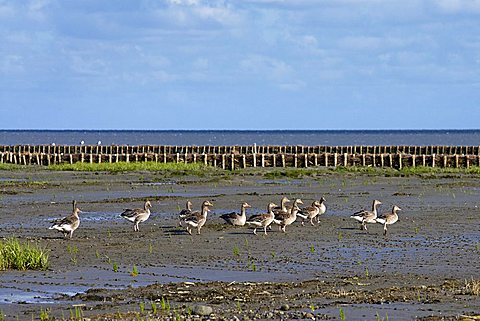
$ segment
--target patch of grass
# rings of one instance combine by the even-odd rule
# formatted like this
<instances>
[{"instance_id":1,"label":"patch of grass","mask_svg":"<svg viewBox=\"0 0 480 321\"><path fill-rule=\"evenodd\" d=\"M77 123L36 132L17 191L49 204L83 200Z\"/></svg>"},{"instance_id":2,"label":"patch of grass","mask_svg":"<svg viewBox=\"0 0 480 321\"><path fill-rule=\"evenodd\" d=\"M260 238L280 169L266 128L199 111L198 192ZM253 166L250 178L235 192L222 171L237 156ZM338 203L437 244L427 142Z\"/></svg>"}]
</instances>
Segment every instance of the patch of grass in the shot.
<instances>
[{"instance_id":1,"label":"patch of grass","mask_svg":"<svg viewBox=\"0 0 480 321\"><path fill-rule=\"evenodd\" d=\"M297 179L306 176L312 176L317 175L319 171L315 169L293 169L285 168L281 170L271 170L265 173L264 177L268 179L289 178Z\"/></svg>"},{"instance_id":2,"label":"patch of grass","mask_svg":"<svg viewBox=\"0 0 480 321\"><path fill-rule=\"evenodd\" d=\"M0 170L6 170L10 171L19 170L23 170L28 166L22 165L18 165L6 163L0 163Z\"/></svg>"},{"instance_id":3,"label":"patch of grass","mask_svg":"<svg viewBox=\"0 0 480 321\"><path fill-rule=\"evenodd\" d=\"M38 188L42 188L46 187L51 184L50 183L45 181L1 181L0 184L3 187L19 187Z\"/></svg>"},{"instance_id":4,"label":"patch of grass","mask_svg":"<svg viewBox=\"0 0 480 321\"><path fill-rule=\"evenodd\" d=\"M169 312L171 308L171 306L167 298L166 300L163 296L160 302L161 308L164 311Z\"/></svg>"},{"instance_id":5,"label":"patch of grass","mask_svg":"<svg viewBox=\"0 0 480 321\"><path fill-rule=\"evenodd\" d=\"M238 257L239 255L240 257L240 250L238 246L236 245L234 245L233 250L233 255Z\"/></svg>"},{"instance_id":6,"label":"patch of grass","mask_svg":"<svg viewBox=\"0 0 480 321\"><path fill-rule=\"evenodd\" d=\"M150 303L151 305L152 314L155 314L153 315L157 314L157 306L155 302L153 301Z\"/></svg>"},{"instance_id":7,"label":"patch of grass","mask_svg":"<svg viewBox=\"0 0 480 321\"><path fill-rule=\"evenodd\" d=\"M134 263L132 271L130 272L131 276L135 277L139 275L139 272L135 264Z\"/></svg>"},{"instance_id":8,"label":"patch of grass","mask_svg":"<svg viewBox=\"0 0 480 321\"><path fill-rule=\"evenodd\" d=\"M50 318L49 314L49 310L48 308L44 310L45 309L41 308L40 315L40 320L43 321L48 321Z\"/></svg>"},{"instance_id":9,"label":"patch of grass","mask_svg":"<svg viewBox=\"0 0 480 321\"><path fill-rule=\"evenodd\" d=\"M46 270L48 267L48 257L47 250L41 247L37 244L33 244L25 242L21 242L17 239L13 238L9 238L3 241L0 241L0 270L14 269L19 270Z\"/></svg>"},{"instance_id":10,"label":"patch of grass","mask_svg":"<svg viewBox=\"0 0 480 321\"><path fill-rule=\"evenodd\" d=\"M179 175L191 175L204 176L208 172L221 171L217 169L198 163L187 164L183 163L167 163L145 162L137 162L99 163L82 163L78 162L73 164L57 164L48 166L48 170L63 171L74 171L97 172L107 172L114 173L138 171L164 171Z\"/></svg>"},{"instance_id":11,"label":"patch of grass","mask_svg":"<svg viewBox=\"0 0 480 321\"><path fill-rule=\"evenodd\" d=\"M472 166L468 168L449 168L451 167L443 168L437 167L433 168L428 166L404 167L401 169L397 169L385 167L381 168L382 167L354 166L350 166L346 167L340 166L331 170L336 173L353 173L358 174L358 173L371 175L394 176L421 176L431 178L435 178L437 174L461 174L480 175L480 166Z\"/></svg>"},{"instance_id":12,"label":"patch of grass","mask_svg":"<svg viewBox=\"0 0 480 321\"><path fill-rule=\"evenodd\" d=\"M78 261L77 259L78 247L74 245L73 246L69 245L67 245L67 250L69 254L70 252L71 257L70 259L73 264L77 265Z\"/></svg>"},{"instance_id":13,"label":"patch of grass","mask_svg":"<svg viewBox=\"0 0 480 321\"><path fill-rule=\"evenodd\" d=\"M345 321L346 319L345 313L344 312L342 308L340 308L339 311L339 316L341 321Z\"/></svg>"}]
</instances>

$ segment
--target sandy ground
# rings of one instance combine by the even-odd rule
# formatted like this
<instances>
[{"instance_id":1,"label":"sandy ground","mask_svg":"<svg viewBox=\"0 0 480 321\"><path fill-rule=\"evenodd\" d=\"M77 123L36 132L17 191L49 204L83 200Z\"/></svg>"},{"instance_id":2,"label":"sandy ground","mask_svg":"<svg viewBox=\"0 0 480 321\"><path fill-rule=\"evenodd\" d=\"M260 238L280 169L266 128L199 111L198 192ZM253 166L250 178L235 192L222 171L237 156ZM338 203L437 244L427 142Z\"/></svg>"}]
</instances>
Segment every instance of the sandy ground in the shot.
<instances>
[{"instance_id":1,"label":"sandy ground","mask_svg":"<svg viewBox=\"0 0 480 321\"><path fill-rule=\"evenodd\" d=\"M169 319L320 319L341 320L341 312L349 320L462 320L461 315L480 315L480 297L472 291L471 280L480 280L480 179L463 175L431 177L395 177L326 173L298 179L266 179L261 172L251 171L241 174L209 177L167 176L161 173L129 173L121 174L32 171L0 171L0 237L16 237L40 244L50 250L50 268L46 271L0 271L0 309L8 320L40 319L40 310L48 309L50 317L69 319L77 304L87 318L106 320ZM239 210L240 204L246 200L252 207L247 214L264 212L268 202L279 202L283 194L291 199L300 198L307 204L324 195L328 209L317 226L294 224L284 234L275 227L266 236L261 233L255 236L248 227L233 228L222 223L221 214ZM373 199L382 200L380 212L389 211L394 204L402 208L399 222L390 227L388 236L383 237L381 224L369 225L368 232L361 231L358 224L348 217L355 211L370 207ZM201 235L189 235L178 225L177 214L189 198L198 210L203 199L213 200L214 206ZM73 198L82 210L80 226L70 241L59 233L48 229L50 220L70 214ZM151 200L153 213L148 221L140 225L140 232L134 232L132 224L118 216L124 208L141 207L146 199ZM199 311L191 309L200 304L212 307L213 315L196 317ZM151 303L155 301L159 311L155 315ZM161 309L161 300L170 304ZM139 275L131 275L135 265Z\"/></svg>"}]
</instances>

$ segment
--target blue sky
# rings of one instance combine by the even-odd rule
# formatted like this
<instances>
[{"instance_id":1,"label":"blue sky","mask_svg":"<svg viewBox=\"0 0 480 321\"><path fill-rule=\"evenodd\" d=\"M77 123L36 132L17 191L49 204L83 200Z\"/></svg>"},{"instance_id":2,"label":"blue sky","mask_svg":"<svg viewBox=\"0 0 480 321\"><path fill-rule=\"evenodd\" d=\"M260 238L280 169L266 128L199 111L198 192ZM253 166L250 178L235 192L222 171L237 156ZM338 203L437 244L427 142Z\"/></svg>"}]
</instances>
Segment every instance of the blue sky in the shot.
<instances>
[{"instance_id":1,"label":"blue sky","mask_svg":"<svg viewBox=\"0 0 480 321\"><path fill-rule=\"evenodd\" d=\"M480 0L237 0L30 0L0 0L0 111L3 129L406 129L480 129Z\"/></svg>"}]
</instances>

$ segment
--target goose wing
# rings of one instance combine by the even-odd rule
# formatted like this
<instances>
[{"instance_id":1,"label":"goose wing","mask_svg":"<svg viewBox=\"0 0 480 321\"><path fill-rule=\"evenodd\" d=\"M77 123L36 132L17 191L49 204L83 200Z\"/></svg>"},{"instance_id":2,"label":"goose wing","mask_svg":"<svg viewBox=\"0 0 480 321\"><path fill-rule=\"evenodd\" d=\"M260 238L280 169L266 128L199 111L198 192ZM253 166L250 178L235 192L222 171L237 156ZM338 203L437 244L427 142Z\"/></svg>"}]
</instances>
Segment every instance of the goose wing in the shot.
<instances>
[{"instance_id":1,"label":"goose wing","mask_svg":"<svg viewBox=\"0 0 480 321\"><path fill-rule=\"evenodd\" d=\"M180 211L179 216L181 218L183 218L189 216L192 212L191 210L187 209L182 209L184 210Z\"/></svg>"},{"instance_id":2,"label":"goose wing","mask_svg":"<svg viewBox=\"0 0 480 321\"><path fill-rule=\"evenodd\" d=\"M199 220L203 218L203 214L202 216L201 212L195 211L196 212L192 212L184 218L183 219L184 221L188 221L196 223L198 223Z\"/></svg>"},{"instance_id":3,"label":"goose wing","mask_svg":"<svg viewBox=\"0 0 480 321\"><path fill-rule=\"evenodd\" d=\"M146 210L137 208L138 209L125 209L120 215L125 218L133 218L145 212L145 211Z\"/></svg>"},{"instance_id":4,"label":"goose wing","mask_svg":"<svg viewBox=\"0 0 480 321\"><path fill-rule=\"evenodd\" d=\"M240 215L239 214L235 212L231 212L231 213L224 214L219 217L221 218L230 224L231 220L237 219Z\"/></svg>"}]
</instances>

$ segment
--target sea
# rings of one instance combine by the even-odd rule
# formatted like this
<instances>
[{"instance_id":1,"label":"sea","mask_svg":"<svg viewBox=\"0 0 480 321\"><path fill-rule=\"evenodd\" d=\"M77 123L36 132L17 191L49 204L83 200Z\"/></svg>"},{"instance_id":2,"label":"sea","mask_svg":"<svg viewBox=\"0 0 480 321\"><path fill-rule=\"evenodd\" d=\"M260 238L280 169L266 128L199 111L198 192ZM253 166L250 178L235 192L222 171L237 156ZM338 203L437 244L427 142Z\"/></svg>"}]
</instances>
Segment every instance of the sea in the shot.
<instances>
[{"instance_id":1,"label":"sea","mask_svg":"<svg viewBox=\"0 0 480 321\"><path fill-rule=\"evenodd\" d=\"M319 145L334 146L367 145L400 145L423 146L430 145L453 146L480 146L480 130L477 130L141 130L4 130L0 130L0 145L47 145L51 144L62 145L131 145L196 145L200 146L207 145L211 146L248 145L294 145L315 146Z\"/></svg>"}]
</instances>

